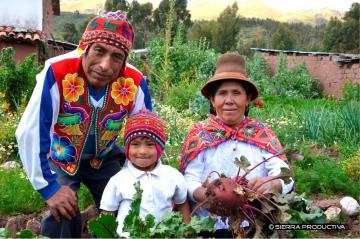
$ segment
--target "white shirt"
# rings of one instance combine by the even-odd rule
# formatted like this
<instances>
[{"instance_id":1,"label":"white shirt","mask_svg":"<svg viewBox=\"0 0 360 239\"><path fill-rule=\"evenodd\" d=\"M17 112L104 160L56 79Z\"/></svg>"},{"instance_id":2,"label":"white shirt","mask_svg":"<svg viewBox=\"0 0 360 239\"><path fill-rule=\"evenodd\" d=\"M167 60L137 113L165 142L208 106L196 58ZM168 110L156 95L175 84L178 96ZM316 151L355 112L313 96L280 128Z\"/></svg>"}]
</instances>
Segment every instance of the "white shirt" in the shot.
<instances>
[{"instance_id":1,"label":"white shirt","mask_svg":"<svg viewBox=\"0 0 360 239\"><path fill-rule=\"evenodd\" d=\"M220 144L216 147L207 149L198 154L196 158L189 162L184 175L188 185L188 193L191 200L195 202L193 195L194 191L205 181L210 172L215 171L221 173L228 177L235 177L238 171L238 167L234 163L235 157L239 158L243 155L246 157L251 165L248 169L250 169L254 166L273 155L267 151L259 148L259 147L235 140L229 140ZM279 174L281 167L289 167L282 159L275 157L262 164L249 173L246 177L249 180L255 177L262 176L275 176ZM281 180L282 188L282 195L287 193L293 188L293 181L289 184L284 184L283 180ZM228 226L219 219L215 225L216 229L228 228L226 227ZM208 212L204 209L200 209L194 214L200 216L207 216ZM215 180L219 176L215 173L212 173L209 181ZM245 173L242 169L240 172L240 176Z\"/></svg>"},{"instance_id":2,"label":"white shirt","mask_svg":"<svg viewBox=\"0 0 360 239\"><path fill-rule=\"evenodd\" d=\"M123 222L129 211L135 192L134 184L139 180L142 191L143 189L142 199L140 207L140 217L144 219L147 214L151 214L155 217L155 221L158 222L162 219L164 212L172 211L172 203L181 204L185 202L187 197L187 189L186 182L183 176L180 172L168 165L162 165L160 161L152 171L148 172L139 170L133 166L131 162L127 160L127 166L110 179L103 193L100 205L100 209L108 211L118 211L117 220L118 224L117 233L123 236L129 236L122 232Z\"/></svg>"}]
</instances>

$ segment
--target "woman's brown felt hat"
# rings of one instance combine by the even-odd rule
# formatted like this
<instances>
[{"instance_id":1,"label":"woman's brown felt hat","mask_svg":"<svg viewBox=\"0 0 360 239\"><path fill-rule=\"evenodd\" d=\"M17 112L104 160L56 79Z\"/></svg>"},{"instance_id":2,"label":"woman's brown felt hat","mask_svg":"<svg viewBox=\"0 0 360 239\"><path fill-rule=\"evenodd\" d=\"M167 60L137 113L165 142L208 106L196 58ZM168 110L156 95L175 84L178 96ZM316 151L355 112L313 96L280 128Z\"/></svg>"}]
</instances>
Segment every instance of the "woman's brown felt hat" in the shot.
<instances>
[{"instance_id":1,"label":"woman's brown felt hat","mask_svg":"<svg viewBox=\"0 0 360 239\"><path fill-rule=\"evenodd\" d=\"M239 54L233 53L228 53L220 56L217 62L216 69L215 73L211 79L207 81L203 87L202 86L201 92L208 100L210 96L209 90L213 85L213 83L225 80L237 80L246 85L249 86L250 92L246 92L250 95L250 100L257 98L259 93L257 88L254 83L250 81L246 73L245 68L245 62L243 58Z\"/></svg>"}]
</instances>

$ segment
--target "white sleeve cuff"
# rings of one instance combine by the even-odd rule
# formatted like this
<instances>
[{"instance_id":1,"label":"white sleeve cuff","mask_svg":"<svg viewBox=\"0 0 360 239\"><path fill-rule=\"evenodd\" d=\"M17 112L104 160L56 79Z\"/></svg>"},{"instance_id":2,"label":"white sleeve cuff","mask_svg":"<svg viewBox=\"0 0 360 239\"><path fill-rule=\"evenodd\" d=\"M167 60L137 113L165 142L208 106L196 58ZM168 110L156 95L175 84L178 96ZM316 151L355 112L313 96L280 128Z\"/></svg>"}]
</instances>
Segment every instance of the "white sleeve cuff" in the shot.
<instances>
[{"instance_id":1,"label":"white sleeve cuff","mask_svg":"<svg viewBox=\"0 0 360 239\"><path fill-rule=\"evenodd\" d=\"M286 185L282 179L280 179L280 180L282 187L282 194L283 196L290 192L292 190L294 182L292 178L289 179L291 179L291 183L287 184Z\"/></svg>"},{"instance_id":2,"label":"white sleeve cuff","mask_svg":"<svg viewBox=\"0 0 360 239\"><path fill-rule=\"evenodd\" d=\"M195 202L197 201L194 198L193 194L196 189L202 186L202 183L197 181L188 181L188 195L190 199L191 200Z\"/></svg>"}]
</instances>

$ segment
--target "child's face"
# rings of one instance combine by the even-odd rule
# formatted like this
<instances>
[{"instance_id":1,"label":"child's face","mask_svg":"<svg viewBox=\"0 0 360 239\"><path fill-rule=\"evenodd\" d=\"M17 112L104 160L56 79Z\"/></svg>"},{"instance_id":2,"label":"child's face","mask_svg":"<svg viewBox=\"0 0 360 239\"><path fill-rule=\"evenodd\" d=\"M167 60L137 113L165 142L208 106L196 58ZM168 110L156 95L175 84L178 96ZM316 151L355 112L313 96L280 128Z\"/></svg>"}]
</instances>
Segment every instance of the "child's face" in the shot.
<instances>
[{"instance_id":1,"label":"child's face","mask_svg":"<svg viewBox=\"0 0 360 239\"><path fill-rule=\"evenodd\" d=\"M128 156L133 165L140 170L145 171L150 171L155 168L157 161L157 155L156 144L154 140L143 136L144 137L140 137L136 138L130 142Z\"/></svg>"}]
</instances>

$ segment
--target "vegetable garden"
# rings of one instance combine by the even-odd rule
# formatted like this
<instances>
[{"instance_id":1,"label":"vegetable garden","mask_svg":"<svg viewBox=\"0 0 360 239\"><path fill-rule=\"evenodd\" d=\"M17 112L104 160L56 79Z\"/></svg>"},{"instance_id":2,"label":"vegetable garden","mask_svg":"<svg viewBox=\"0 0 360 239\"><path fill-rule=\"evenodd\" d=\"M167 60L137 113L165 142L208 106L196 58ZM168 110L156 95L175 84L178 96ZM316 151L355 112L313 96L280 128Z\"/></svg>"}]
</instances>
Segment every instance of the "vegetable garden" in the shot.
<instances>
[{"instance_id":1,"label":"vegetable garden","mask_svg":"<svg viewBox=\"0 0 360 239\"><path fill-rule=\"evenodd\" d=\"M322 96L318 80L309 75L304 63L288 70L285 56L279 56L279 72L274 75L269 75L265 60L259 56L247 59L247 70L250 77L258 86L261 91L261 98L266 102L263 109L251 108L249 115L269 124L287 149L286 153L291 164L296 187L296 193L283 200L288 200L285 204L289 208L287 222L298 223L322 223L329 222L346 224L357 220L359 225L359 216L350 216L342 214L333 221L326 219L322 211L317 209L310 211L311 200L340 198L344 196L351 196L359 200L360 186L360 84L346 83L341 100ZM141 70L148 71L148 82L154 101L154 110L167 124L167 144L162 162L177 168L181 145L188 131L195 122L205 119L209 108L208 102L199 93L200 86L213 74L218 53L209 48L206 41L185 42L180 30L170 46L170 36L155 39L149 43L146 61L141 60L139 56L132 55L130 60ZM34 57L29 57L17 66L14 62L12 50L6 48L1 52L0 71L0 165L14 160L20 165L14 133L35 82L35 74L42 68L34 62ZM2 167L0 171L0 218L6 218L19 214L29 214L44 211L45 204L38 194L31 186L23 170L19 167L6 169ZM181 224L181 219L176 212L165 216L163 224L157 225L158 231L144 230L142 235L134 226L143 225L142 229L154 227L151 216L143 221L136 216L136 208L140 206L134 203L132 221L128 224L133 237L196 237L202 231L211 231L211 221L198 222L195 218L187 227ZM85 187L81 187L79 198L80 209L83 210L93 203L90 195ZM311 232L300 232L289 236L306 237L321 237L325 235ZM356 236L359 231L333 232L332 236ZM114 220L106 216L101 216L98 223L111 226ZM97 234L99 227L95 225L91 232L99 237L115 237L116 235ZM271 201L284 206L284 202L277 198L263 200L260 204ZM276 214L259 213L265 218L273 220ZM257 224L251 212L247 212L249 222ZM252 236L269 235L246 232L238 235ZM1 229L0 237L11 236L7 230ZM239 166L247 162L239 156ZM247 217L243 213L239 218ZM236 181L241 185L245 185L240 181Z\"/></svg>"}]
</instances>

